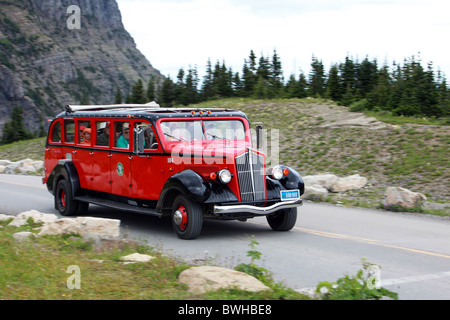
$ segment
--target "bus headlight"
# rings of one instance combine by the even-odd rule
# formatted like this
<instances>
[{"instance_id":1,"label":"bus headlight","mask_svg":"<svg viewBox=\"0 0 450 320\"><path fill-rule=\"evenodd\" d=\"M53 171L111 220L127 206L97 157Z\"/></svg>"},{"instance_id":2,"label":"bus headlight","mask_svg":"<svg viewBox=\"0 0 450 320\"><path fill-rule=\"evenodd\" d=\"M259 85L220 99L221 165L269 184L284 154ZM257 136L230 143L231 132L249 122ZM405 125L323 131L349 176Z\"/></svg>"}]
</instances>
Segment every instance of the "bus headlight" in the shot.
<instances>
[{"instance_id":1,"label":"bus headlight","mask_svg":"<svg viewBox=\"0 0 450 320\"><path fill-rule=\"evenodd\" d=\"M284 174L283 169L279 166L275 166L277 167L270 168L268 174L272 176L274 179L279 180L283 178Z\"/></svg>"},{"instance_id":2,"label":"bus headlight","mask_svg":"<svg viewBox=\"0 0 450 320\"><path fill-rule=\"evenodd\" d=\"M229 170L224 169L220 171L219 171L217 175L218 176L220 181L224 184L228 184L231 181L232 175Z\"/></svg>"}]
</instances>

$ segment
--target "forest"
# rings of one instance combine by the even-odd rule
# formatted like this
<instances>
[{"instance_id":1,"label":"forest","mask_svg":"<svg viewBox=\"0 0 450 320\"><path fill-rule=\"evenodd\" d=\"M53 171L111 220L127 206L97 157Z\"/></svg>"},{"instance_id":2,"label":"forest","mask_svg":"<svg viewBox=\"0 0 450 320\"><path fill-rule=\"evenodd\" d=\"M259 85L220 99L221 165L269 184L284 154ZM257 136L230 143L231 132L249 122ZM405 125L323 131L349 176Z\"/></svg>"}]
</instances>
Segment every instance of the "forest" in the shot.
<instances>
[{"instance_id":1,"label":"forest","mask_svg":"<svg viewBox=\"0 0 450 320\"><path fill-rule=\"evenodd\" d=\"M348 106L353 111L373 110L378 111L387 111L397 116L412 116L436 118L447 118L450 112L450 91L444 74L439 70L434 70L433 62L427 62L425 68L421 59L414 56L404 59L403 63L393 62L390 66L386 63L381 64L375 59L366 58L361 61L350 56L345 57L343 62L333 63L327 72L322 61L313 55L308 75L302 72L297 78L293 75L284 80L281 60L275 49L272 57L256 56L252 49L249 56L245 59L241 73L233 71L224 61L213 64L208 60L206 64L206 74L200 79L196 66L187 70L180 68L176 79L172 79L168 76L161 83L156 79L150 78L146 86L141 79L135 83L131 92L123 100L121 89L117 88L115 103L139 103L157 100L162 106L186 105L219 98L238 97L246 97L258 99L295 98L313 97L329 99L341 105Z\"/></svg>"},{"instance_id":2,"label":"forest","mask_svg":"<svg viewBox=\"0 0 450 320\"><path fill-rule=\"evenodd\" d=\"M249 56L245 59L241 73L233 71L224 61L213 64L208 60L206 64L206 74L200 79L197 68L190 68L186 71L180 68L176 79L172 80L169 75L163 79L152 78L145 84L140 78L132 86L132 90L124 96L121 88L117 87L113 103L146 103L154 100L164 107L168 107L193 104L214 99L240 97L259 99L305 98L309 97L329 99L340 105L347 106L352 111L366 111L387 112L395 116L407 116L443 119L442 123L448 124L450 113L450 90L443 72L434 70L433 62L428 62L425 67L420 59L413 56L400 63L394 62L390 65L385 63L380 65L376 59L365 58L362 62L349 56L341 63L333 63L327 73L321 60L313 56L308 74L301 72L297 79L294 75L284 80L281 60L275 49L271 58L262 55L258 58L252 49ZM26 132L23 120L23 109L14 106L11 120L4 125L0 145L44 135L45 131L42 125L38 133Z\"/></svg>"}]
</instances>

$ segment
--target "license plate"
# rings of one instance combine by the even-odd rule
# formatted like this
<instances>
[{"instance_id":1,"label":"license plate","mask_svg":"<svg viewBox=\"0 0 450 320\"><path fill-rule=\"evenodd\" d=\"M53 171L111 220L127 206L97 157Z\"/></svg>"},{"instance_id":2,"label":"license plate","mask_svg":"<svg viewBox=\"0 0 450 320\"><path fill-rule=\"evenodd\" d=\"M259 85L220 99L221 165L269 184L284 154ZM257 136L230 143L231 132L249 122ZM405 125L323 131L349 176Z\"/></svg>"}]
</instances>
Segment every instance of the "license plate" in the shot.
<instances>
[{"instance_id":1,"label":"license plate","mask_svg":"<svg viewBox=\"0 0 450 320\"><path fill-rule=\"evenodd\" d=\"M281 193L281 201L285 201L296 200L300 199L300 194L299 190L282 190Z\"/></svg>"}]
</instances>

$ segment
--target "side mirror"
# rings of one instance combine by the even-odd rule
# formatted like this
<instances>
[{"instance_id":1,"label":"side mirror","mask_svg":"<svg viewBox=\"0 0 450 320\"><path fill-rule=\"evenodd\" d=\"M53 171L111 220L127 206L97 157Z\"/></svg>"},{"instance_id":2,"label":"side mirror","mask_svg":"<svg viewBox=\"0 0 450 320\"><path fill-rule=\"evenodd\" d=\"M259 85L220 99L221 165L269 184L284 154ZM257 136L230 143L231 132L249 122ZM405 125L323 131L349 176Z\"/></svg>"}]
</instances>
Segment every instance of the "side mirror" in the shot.
<instances>
[{"instance_id":1,"label":"side mirror","mask_svg":"<svg viewBox=\"0 0 450 320\"><path fill-rule=\"evenodd\" d=\"M144 151L144 142L145 144L144 133L146 131L142 130L138 125L138 127L134 129L134 136L133 153L138 154L143 153Z\"/></svg>"},{"instance_id":2,"label":"side mirror","mask_svg":"<svg viewBox=\"0 0 450 320\"><path fill-rule=\"evenodd\" d=\"M260 150L264 148L263 141L264 141L263 136L263 131L264 127L263 123L255 123L256 127L256 147L259 151Z\"/></svg>"}]
</instances>

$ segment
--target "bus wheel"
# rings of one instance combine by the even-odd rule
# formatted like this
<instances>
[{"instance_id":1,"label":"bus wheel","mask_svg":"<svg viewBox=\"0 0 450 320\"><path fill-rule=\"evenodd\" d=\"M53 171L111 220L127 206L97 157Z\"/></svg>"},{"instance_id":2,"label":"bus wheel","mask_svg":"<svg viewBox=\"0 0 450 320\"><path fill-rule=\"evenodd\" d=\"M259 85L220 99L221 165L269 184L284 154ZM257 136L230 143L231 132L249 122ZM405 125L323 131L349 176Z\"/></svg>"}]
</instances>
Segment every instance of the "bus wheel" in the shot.
<instances>
[{"instance_id":1,"label":"bus wheel","mask_svg":"<svg viewBox=\"0 0 450 320\"><path fill-rule=\"evenodd\" d=\"M276 231L288 231L292 229L295 225L297 218L297 208L291 208L287 209L281 210L273 214L266 216L268 222L271 228Z\"/></svg>"},{"instance_id":2,"label":"bus wheel","mask_svg":"<svg viewBox=\"0 0 450 320\"><path fill-rule=\"evenodd\" d=\"M175 198L172 207L172 225L175 232L179 238L184 239L194 239L198 237L201 231L203 222L202 207L197 203L188 199L185 195L180 195Z\"/></svg>"},{"instance_id":3,"label":"bus wheel","mask_svg":"<svg viewBox=\"0 0 450 320\"><path fill-rule=\"evenodd\" d=\"M55 195L55 209L58 210L61 215L65 216L69 216L73 215L77 212L78 206L78 201L73 200L71 191L69 187L68 183L64 178L57 183Z\"/></svg>"}]
</instances>

